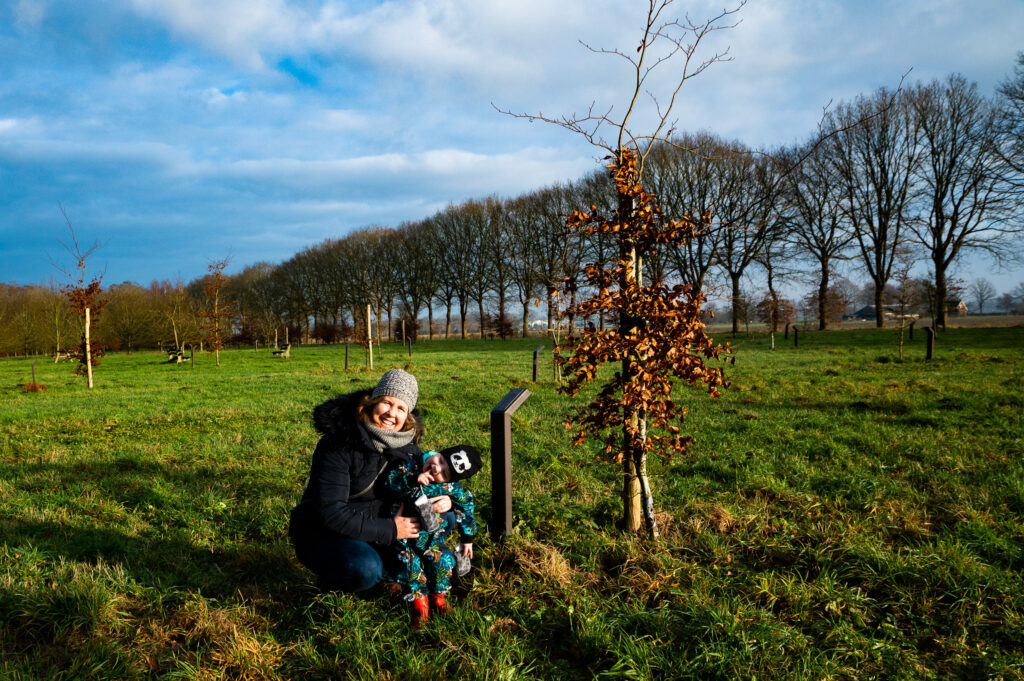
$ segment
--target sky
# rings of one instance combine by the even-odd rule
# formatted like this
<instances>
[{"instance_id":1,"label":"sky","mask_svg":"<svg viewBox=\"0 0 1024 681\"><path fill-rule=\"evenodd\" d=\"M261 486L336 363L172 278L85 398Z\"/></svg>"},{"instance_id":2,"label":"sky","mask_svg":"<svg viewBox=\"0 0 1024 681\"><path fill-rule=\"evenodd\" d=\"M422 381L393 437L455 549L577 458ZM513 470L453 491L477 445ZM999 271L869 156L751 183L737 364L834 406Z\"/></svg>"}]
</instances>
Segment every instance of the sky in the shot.
<instances>
[{"instance_id":1,"label":"sky","mask_svg":"<svg viewBox=\"0 0 1024 681\"><path fill-rule=\"evenodd\" d=\"M369 225L397 226L472 197L510 197L582 175L600 166L603 151L557 126L502 115L498 109L557 117L596 108L621 113L631 86L628 63L584 46L635 52L646 4L637 0L133 0L0 0L0 281L27 284L66 281L61 271L73 269L66 215L83 250L98 246L87 262L90 274L102 274L104 283L194 280L215 260L230 258L229 274L260 261L280 263L305 248ZM700 45L697 57L727 56L685 84L674 110L677 130L705 130L764 149L797 142L814 133L825 107L902 82L927 81L960 72L988 96L1012 73L1017 52L1024 49L1024 0L751 0ZM978 257L961 265L960 278L987 277L1001 294L1024 280L1024 268L1000 271ZM676 0L676 13L700 24L727 7L719 2ZM673 74L662 69L650 83L653 93L664 93ZM653 119L649 101L636 119L638 131Z\"/></svg>"}]
</instances>

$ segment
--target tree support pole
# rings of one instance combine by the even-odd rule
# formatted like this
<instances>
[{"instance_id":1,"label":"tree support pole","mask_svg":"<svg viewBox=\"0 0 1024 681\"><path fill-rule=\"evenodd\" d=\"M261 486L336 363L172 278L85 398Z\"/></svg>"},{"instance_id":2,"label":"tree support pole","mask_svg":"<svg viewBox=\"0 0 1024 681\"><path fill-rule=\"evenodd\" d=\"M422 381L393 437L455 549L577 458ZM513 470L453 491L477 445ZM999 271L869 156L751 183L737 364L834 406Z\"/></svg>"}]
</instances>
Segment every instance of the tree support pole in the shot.
<instances>
[{"instance_id":1,"label":"tree support pole","mask_svg":"<svg viewBox=\"0 0 1024 681\"><path fill-rule=\"evenodd\" d=\"M93 387L93 377L91 357L90 328L91 323L90 316L90 309L86 306L85 311L84 342L85 346L84 351L87 372L88 386L91 390Z\"/></svg>"}]
</instances>

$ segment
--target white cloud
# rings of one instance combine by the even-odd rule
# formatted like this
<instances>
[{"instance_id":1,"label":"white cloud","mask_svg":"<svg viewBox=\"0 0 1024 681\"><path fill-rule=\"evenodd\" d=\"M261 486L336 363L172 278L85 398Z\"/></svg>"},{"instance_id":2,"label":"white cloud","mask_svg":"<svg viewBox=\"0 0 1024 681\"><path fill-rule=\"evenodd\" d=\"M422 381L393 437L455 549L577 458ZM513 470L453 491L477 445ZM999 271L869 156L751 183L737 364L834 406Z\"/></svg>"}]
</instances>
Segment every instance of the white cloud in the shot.
<instances>
[{"instance_id":1,"label":"white cloud","mask_svg":"<svg viewBox=\"0 0 1024 681\"><path fill-rule=\"evenodd\" d=\"M204 101L211 106L222 106L233 103L245 103L249 97L245 91L238 91L227 93L217 88L211 88L205 90L202 96Z\"/></svg>"},{"instance_id":2,"label":"white cloud","mask_svg":"<svg viewBox=\"0 0 1024 681\"><path fill-rule=\"evenodd\" d=\"M505 154L482 154L447 147L414 154L390 153L329 160L303 160L291 158L244 160L210 167L208 171L248 181L255 181L316 194L327 188L348 200L348 195L358 197L370 192L395 198L440 194L453 201L496 193L511 195L579 176L596 166L593 159L585 156L567 155L564 150L528 148Z\"/></svg>"},{"instance_id":3,"label":"white cloud","mask_svg":"<svg viewBox=\"0 0 1024 681\"><path fill-rule=\"evenodd\" d=\"M317 128L337 131L356 130L365 128L374 123L374 118L367 113L349 109L328 109L313 114L310 119L310 125ZM379 117L375 124L380 125Z\"/></svg>"},{"instance_id":4,"label":"white cloud","mask_svg":"<svg viewBox=\"0 0 1024 681\"><path fill-rule=\"evenodd\" d=\"M204 0L132 0L133 5L140 13L154 17L165 22L173 33L181 37L194 40L210 51L223 54L238 64L255 71L265 70L264 52L275 52L292 47L308 33L309 14L283 0L219 0L215 3Z\"/></svg>"},{"instance_id":5,"label":"white cloud","mask_svg":"<svg viewBox=\"0 0 1024 681\"><path fill-rule=\"evenodd\" d=\"M45 17L46 11L45 5L40 0L19 0L12 9L16 23L19 27L31 29L37 28L42 22Z\"/></svg>"}]
</instances>

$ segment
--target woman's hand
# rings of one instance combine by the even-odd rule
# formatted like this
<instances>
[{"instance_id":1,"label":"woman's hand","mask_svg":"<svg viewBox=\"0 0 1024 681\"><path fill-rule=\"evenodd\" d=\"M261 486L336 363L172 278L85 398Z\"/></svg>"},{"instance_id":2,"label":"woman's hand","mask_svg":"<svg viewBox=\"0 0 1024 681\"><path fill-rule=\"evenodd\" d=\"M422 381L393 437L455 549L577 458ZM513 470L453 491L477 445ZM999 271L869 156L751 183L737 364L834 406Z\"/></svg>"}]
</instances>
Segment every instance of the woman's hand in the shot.
<instances>
[{"instance_id":1,"label":"woman's hand","mask_svg":"<svg viewBox=\"0 0 1024 681\"><path fill-rule=\"evenodd\" d=\"M462 542L461 545L461 552L467 559L472 559L473 555L473 544L470 542Z\"/></svg>"},{"instance_id":2,"label":"woman's hand","mask_svg":"<svg viewBox=\"0 0 1024 681\"><path fill-rule=\"evenodd\" d=\"M452 502L449 496L445 495L445 496L434 497L430 498L433 503L433 510L438 513L446 513L452 509Z\"/></svg>"},{"instance_id":3,"label":"woman's hand","mask_svg":"<svg viewBox=\"0 0 1024 681\"><path fill-rule=\"evenodd\" d=\"M399 508L397 513L393 519L396 526L396 538L400 540L403 539L414 539L418 537L420 523L418 519L402 515L404 508L404 502Z\"/></svg>"}]
</instances>

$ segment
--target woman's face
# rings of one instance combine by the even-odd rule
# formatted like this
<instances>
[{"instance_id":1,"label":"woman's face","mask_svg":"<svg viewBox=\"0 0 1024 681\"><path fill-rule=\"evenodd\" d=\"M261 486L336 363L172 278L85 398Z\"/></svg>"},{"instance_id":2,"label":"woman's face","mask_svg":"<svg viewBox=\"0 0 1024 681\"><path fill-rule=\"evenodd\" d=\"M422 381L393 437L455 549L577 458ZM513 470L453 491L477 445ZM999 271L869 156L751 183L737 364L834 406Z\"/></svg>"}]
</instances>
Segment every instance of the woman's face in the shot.
<instances>
[{"instance_id":1,"label":"woman's face","mask_svg":"<svg viewBox=\"0 0 1024 681\"><path fill-rule=\"evenodd\" d=\"M404 426L406 422L408 414L408 406L402 399L391 396L385 396L382 401L374 405L371 415L371 420L374 425L382 429L400 431Z\"/></svg>"}]
</instances>

